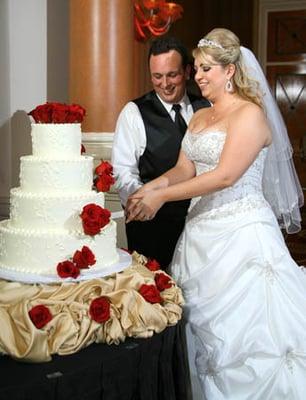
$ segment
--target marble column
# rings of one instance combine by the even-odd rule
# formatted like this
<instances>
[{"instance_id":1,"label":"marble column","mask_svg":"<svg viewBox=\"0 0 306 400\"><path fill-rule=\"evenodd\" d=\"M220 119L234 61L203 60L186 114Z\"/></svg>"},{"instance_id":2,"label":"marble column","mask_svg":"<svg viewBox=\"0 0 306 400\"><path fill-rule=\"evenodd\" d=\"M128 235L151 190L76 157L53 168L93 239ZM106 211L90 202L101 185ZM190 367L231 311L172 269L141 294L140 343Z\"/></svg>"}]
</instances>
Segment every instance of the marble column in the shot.
<instances>
[{"instance_id":1,"label":"marble column","mask_svg":"<svg viewBox=\"0 0 306 400\"><path fill-rule=\"evenodd\" d=\"M83 132L113 132L118 115L123 105L134 96L133 72L134 68L134 47L133 0L70 0L70 67L69 94L70 102L80 103L87 111L87 117L82 126Z\"/></svg>"},{"instance_id":2,"label":"marble column","mask_svg":"<svg viewBox=\"0 0 306 400\"><path fill-rule=\"evenodd\" d=\"M87 154L92 155L97 163L100 159L110 160L115 125L120 111L126 102L141 94L139 82L143 81L143 73L138 76L137 71L147 68L147 64L141 67L138 62L144 58L138 53L145 52L146 48L137 44L134 37L133 10L133 0L70 0L70 23L69 46L70 50L69 63L69 102L79 103L86 109L87 115L82 125L83 139ZM113 187L110 192L106 194L106 207L113 211L121 211L120 199ZM126 247L125 231L123 217L116 221L118 225L118 247Z\"/></svg>"}]
</instances>

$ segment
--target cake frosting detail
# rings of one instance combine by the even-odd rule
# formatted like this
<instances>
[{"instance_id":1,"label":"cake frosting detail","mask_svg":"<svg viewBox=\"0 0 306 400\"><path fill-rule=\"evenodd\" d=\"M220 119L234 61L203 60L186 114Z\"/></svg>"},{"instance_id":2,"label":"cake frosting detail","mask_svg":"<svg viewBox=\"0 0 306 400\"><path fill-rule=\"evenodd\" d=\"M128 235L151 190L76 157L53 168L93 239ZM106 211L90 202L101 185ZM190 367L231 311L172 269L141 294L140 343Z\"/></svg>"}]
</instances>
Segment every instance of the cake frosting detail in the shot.
<instances>
[{"instance_id":1,"label":"cake frosting detail","mask_svg":"<svg viewBox=\"0 0 306 400\"><path fill-rule=\"evenodd\" d=\"M47 191L56 192L87 192L91 190L92 186L93 172L92 174L93 164L93 158L89 156L79 156L79 158L58 160L44 159L40 157L28 156L22 156L20 164L20 186L22 190L43 193Z\"/></svg>"},{"instance_id":2,"label":"cake frosting detail","mask_svg":"<svg viewBox=\"0 0 306 400\"><path fill-rule=\"evenodd\" d=\"M53 124L31 124L32 148L32 152L33 156L55 159L59 159L77 157L80 155L81 132L81 124L71 124L67 123L59 124ZM46 128L48 132L46 135Z\"/></svg>"},{"instance_id":3,"label":"cake frosting detail","mask_svg":"<svg viewBox=\"0 0 306 400\"><path fill-rule=\"evenodd\" d=\"M71 257L77 249L85 245L89 247L96 257L96 264L93 268L105 267L110 265L117 261L116 240L116 225L115 221L111 221L107 226L102 229L99 235L91 236L83 234L81 231L68 231L64 229L55 230L19 228L8 226L8 221L0 221L0 241L1 245L0 264L2 268L18 271L25 273L50 274L55 274L57 264L62 261Z\"/></svg>"},{"instance_id":4,"label":"cake frosting detail","mask_svg":"<svg viewBox=\"0 0 306 400\"><path fill-rule=\"evenodd\" d=\"M19 188L13 188L11 192L10 217L9 226L19 228L27 227L27 229L34 229L45 230L56 229L54 230L62 229L70 231L82 231L80 212L85 205L89 203L94 203L104 207L104 194L100 192L92 191L76 194L44 193L35 193L23 191Z\"/></svg>"},{"instance_id":5,"label":"cake frosting detail","mask_svg":"<svg viewBox=\"0 0 306 400\"><path fill-rule=\"evenodd\" d=\"M79 123L41 123L31 125L32 147L32 155L24 156L20 158L20 187L12 189L10 193L10 219L0 222L0 268L34 274L56 274L56 267L59 262L72 256L77 249L88 246L96 257L96 263L92 268L99 269L116 263L119 258L116 247L116 222L112 221L93 237L84 233L80 216L83 208L88 204L93 203L100 207L104 207L104 193L93 190L93 157L86 155L81 155L81 127Z\"/></svg>"}]
</instances>

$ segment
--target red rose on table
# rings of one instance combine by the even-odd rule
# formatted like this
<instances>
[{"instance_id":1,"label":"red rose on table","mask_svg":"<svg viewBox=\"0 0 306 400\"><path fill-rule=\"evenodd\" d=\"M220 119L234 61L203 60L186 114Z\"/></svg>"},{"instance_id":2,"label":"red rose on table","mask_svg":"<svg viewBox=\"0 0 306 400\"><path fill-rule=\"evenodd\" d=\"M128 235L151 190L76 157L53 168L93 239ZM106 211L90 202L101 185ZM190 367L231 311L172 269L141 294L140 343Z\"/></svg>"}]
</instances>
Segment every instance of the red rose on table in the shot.
<instances>
[{"instance_id":1,"label":"red rose on table","mask_svg":"<svg viewBox=\"0 0 306 400\"><path fill-rule=\"evenodd\" d=\"M73 258L73 262L78 268L82 269L89 268L89 266L93 265L96 263L95 256L91 250L87 246L83 246L81 250L82 251L78 250L74 253Z\"/></svg>"},{"instance_id":2,"label":"red rose on table","mask_svg":"<svg viewBox=\"0 0 306 400\"><path fill-rule=\"evenodd\" d=\"M109 300L105 297L101 296L93 300L90 305L89 312L90 315L93 320L99 323L101 323L107 321L110 317L110 304Z\"/></svg>"},{"instance_id":3,"label":"red rose on table","mask_svg":"<svg viewBox=\"0 0 306 400\"><path fill-rule=\"evenodd\" d=\"M101 161L101 162L95 169L95 173L96 175L100 175L104 174L111 175L113 172L113 168L111 164L109 162L105 161Z\"/></svg>"},{"instance_id":4,"label":"red rose on table","mask_svg":"<svg viewBox=\"0 0 306 400\"><path fill-rule=\"evenodd\" d=\"M46 306L42 305L37 305L32 308L29 312L29 316L36 328L40 329L44 327L48 322L52 320L52 315L48 308Z\"/></svg>"},{"instance_id":5,"label":"red rose on table","mask_svg":"<svg viewBox=\"0 0 306 400\"><path fill-rule=\"evenodd\" d=\"M160 270L160 266L161 267L158 261L154 259L151 259L149 258L146 264L145 264L148 269L152 271L155 271Z\"/></svg>"},{"instance_id":6,"label":"red rose on table","mask_svg":"<svg viewBox=\"0 0 306 400\"><path fill-rule=\"evenodd\" d=\"M156 303L161 303L162 301L162 299L158 290L155 285L151 285L143 284L139 289L139 293L143 296L145 300L153 304Z\"/></svg>"},{"instance_id":7,"label":"red rose on table","mask_svg":"<svg viewBox=\"0 0 306 400\"><path fill-rule=\"evenodd\" d=\"M155 282L156 286L159 291L162 291L172 286L171 279L170 277L162 273L159 273L155 275Z\"/></svg>"},{"instance_id":8,"label":"red rose on table","mask_svg":"<svg viewBox=\"0 0 306 400\"><path fill-rule=\"evenodd\" d=\"M72 262L67 260L59 263L58 263L57 267L57 271L58 275L62 278L67 278L69 277L76 278L79 276L80 272L79 268Z\"/></svg>"},{"instance_id":9,"label":"red rose on table","mask_svg":"<svg viewBox=\"0 0 306 400\"><path fill-rule=\"evenodd\" d=\"M110 175L108 175L105 173L104 173L100 175L94 180L94 185L98 192L106 192L110 190L111 184L112 186L115 182L114 178Z\"/></svg>"}]
</instances>

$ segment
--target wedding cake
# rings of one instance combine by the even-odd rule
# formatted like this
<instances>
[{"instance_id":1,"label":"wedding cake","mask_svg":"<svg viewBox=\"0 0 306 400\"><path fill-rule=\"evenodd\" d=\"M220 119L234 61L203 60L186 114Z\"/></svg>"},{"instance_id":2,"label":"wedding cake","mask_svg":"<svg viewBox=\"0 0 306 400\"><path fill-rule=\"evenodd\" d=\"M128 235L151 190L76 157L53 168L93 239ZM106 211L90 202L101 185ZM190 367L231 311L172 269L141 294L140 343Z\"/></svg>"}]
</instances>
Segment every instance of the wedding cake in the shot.
<instances>
[{"instance_id":1,"label":"wedding cake","mask_svg":"<svg viewBox=\"0 0 306 400\"><path fill-rule=\"evenodd\" d=\"M105 268L118 262L119 256L116 247L116 223L110 217L110 212L104 208L104 193L93 189L93 157L81 154L81 123L64 123L35 123L31 124L32 155L22 156L20 160L20 187L11 189L10 196L10 219L0 222L0 269L24 274L51 275L65 277L69 276L76 277L75 271L69 275L68 266L77 263L79 268L89 268L96 271ZM83 253L91 262L84 265L78 263ZM79 273L86 273L84 269Z\"/></svg>"}]
</instances>

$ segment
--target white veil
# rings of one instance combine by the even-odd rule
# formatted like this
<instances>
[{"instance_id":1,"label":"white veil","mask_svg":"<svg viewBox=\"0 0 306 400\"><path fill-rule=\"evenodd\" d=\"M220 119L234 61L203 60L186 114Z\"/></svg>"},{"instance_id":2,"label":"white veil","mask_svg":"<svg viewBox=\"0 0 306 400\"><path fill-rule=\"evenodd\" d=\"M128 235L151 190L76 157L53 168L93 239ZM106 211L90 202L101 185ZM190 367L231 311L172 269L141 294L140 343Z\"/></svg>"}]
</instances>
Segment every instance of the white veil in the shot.
<instances>
[{"instance_id":1,"label":"white veil","mask_svg":"<svg viewBox=\"0 0 306 400\"><path fill-rule=\"evenodd\" d=\"M256 80L259 84L259 89L263 96L262 100L270 128L272 132L272 143L269 148L265 164L263 180L263 189L265 197L271 206L277 218L281 228L285 228L288 233L297 233L301 228L301 217L299 208L303 205L304 199L302 189L296 173L292 158L293 150L289 140L286 127L279 109L263 72L254 54L248 49L241 46L242 62L249 77Z\"/></svg>"}]
</instances>

